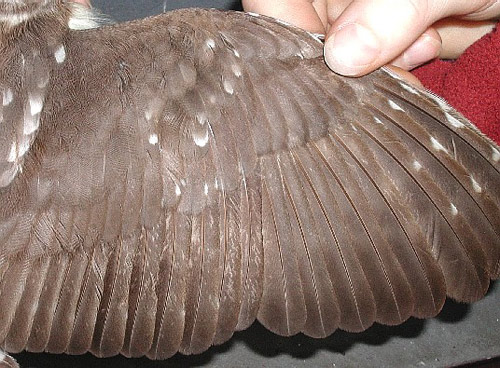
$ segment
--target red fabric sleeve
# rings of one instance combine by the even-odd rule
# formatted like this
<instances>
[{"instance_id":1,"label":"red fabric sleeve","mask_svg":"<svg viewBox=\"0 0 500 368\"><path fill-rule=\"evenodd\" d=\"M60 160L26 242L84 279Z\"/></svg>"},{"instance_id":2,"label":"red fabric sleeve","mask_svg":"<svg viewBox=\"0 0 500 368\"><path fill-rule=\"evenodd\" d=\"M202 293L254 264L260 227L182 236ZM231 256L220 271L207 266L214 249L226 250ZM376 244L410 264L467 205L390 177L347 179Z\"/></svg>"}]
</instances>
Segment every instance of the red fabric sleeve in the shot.
<instances>
[{"instance_id":1,"label":"red fabric sleeve","mask_svg":"<svg viewBox=\"0 0 500 368\"><path fill-rule=\"evenodd\" d=\"M486 35L469 47L457 60L452 62L448 61L436 60L420 67L413 71L426 88L443 97L454 107L475 124L483 132L500 145L500 26L497 26L492 32Z\"/></svg>"}]
</instances>

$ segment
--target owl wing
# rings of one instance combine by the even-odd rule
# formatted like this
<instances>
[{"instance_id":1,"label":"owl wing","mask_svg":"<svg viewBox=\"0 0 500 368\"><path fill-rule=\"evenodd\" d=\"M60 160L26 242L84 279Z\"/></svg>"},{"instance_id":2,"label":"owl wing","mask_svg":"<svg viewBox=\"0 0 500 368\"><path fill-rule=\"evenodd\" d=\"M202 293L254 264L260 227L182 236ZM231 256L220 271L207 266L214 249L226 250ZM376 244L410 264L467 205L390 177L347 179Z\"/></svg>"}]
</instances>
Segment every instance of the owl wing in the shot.
<instances>
[{"instance_id":1,"label":"owl wing","mask_svg":"<svg viewBox=\"0 0 500 368\"><path fill-rule=\"evenodd\" d=\"M269 329L284 336L303 332L316 338L331 334L336 328L360 332L376 322L397 325L411 316L430 317L439 312L446 296L469 302L484 296L491 279L500 277L500 153L498 147L437 97L410 86L383 69L360 79L343 78L329 71L321 58L322 44L310 34L263 17L209 10L184 10L141 21L89 31L71 32L65 41L66 60L54 74L42 114L41 127L24 162L22 171L0 194L0 339L8 352L23 350L77 353L90 351L99 356L119 354L165 358L177 352L196 353L227 340L235 330L247 328L256 318Z\"/></svg>"}]
</instances>

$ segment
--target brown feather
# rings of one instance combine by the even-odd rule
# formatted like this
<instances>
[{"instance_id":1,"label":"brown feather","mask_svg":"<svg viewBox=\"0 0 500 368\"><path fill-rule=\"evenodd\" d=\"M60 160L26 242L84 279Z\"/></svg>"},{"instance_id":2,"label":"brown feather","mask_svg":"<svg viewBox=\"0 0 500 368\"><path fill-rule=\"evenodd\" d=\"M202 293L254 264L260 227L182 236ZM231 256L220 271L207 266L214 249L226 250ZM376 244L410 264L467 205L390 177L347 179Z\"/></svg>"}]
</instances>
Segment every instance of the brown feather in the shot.
<instances>
[{"instance_id":1,"label":"brown feather","mask_svg":"<svg viewBox=\"0 0 500 368\"><path fill-rule=\"evenodd\" d=\"M375 322L397 325L411 316L426 318L438 314L447 295L461 301L475 301L486 293L490 279L500 277L500 149L436 96L411 87L383 69L361 78L349 79L331 73L322 60L322 43L308 33L263 17L211 10L183 10L140 21L82 31L67 28L70 11L63 2L54 0L45 5L34 4L33 14L21 27L2 25L0 37L0 275L0 346L11 353L25 350L106 356L118 354L164 359L178 352L197 353L223 342L258 319L271 331L287 336L301 332L314 337L327 336L337 328L360 332Z\"/></svg>"}]
</instances>

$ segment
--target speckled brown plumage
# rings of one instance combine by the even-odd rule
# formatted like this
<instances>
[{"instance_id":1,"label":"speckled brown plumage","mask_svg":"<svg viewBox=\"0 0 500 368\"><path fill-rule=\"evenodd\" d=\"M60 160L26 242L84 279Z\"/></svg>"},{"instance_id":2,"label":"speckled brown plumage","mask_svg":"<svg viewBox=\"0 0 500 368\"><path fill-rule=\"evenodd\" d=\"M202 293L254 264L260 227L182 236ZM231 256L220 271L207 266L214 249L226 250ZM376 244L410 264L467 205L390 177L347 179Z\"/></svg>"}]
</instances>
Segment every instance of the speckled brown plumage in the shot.
<instances>
[{"instance_id":1,"label":"speckled brown plumage","mask_svg":"<svg viewBox=\"0 0 500 368\"><path fill-rule=\"evenodd\" d=\"M87 30L71 30L66 26L71 12L63 1L48 1L49 8L18 24L3 25L0 35L0 231L0 348L12 353L24 350L56 353L140 356L162 359L177 353L199 353L230 338L235 330L245 329L256 319L278 334L291 335L302 332L315 337L327 336L338 328L360 332L374 323L399 324L411 316L423 318L438 314L446 296L469 303L482 297L500 272L500 149L437 97L411 87L383 69L354 80L331 73L323 62L321 42L311 35L267 18L238 13L196 9L176 11L144 20Z\"/></svg>"}]
</instances>

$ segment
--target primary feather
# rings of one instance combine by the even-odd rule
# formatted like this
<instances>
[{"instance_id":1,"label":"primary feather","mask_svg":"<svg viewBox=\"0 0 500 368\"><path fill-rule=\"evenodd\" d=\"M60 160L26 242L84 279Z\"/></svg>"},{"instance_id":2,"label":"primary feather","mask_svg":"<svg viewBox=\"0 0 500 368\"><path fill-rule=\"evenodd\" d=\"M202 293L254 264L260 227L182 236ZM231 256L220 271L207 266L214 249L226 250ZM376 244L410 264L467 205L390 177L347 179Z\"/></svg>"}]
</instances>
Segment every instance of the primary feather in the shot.
<instances>
[{"instance_id":1,"label":"primary feather","mask_svg":"<svg viewBox=\"0 0 500 368\"><path fill-rule=\"evenodd\" d=\"M40 11L20 25L4 24L0 36L0 199L0 346L9 353L22 350L136 356L164 359L176 353L199 353L230 338L234 331L246 328L256 319L278 334L290 335L302 332L315 337L327 336L338 328L360 332L376 322L397 325L411 316L432 317L440 311L446 296L468 303L483 297L491 280L500 276L500 149L436 96L410 86L384 69L354 80L331 73L322 60L322 43L311 34L266 18L241 13L194 9L177 11L139 21L87 30L70 30L67 25L71 13L66 4L54 0L55 10Z\"/></svg>"}]
</instances>

